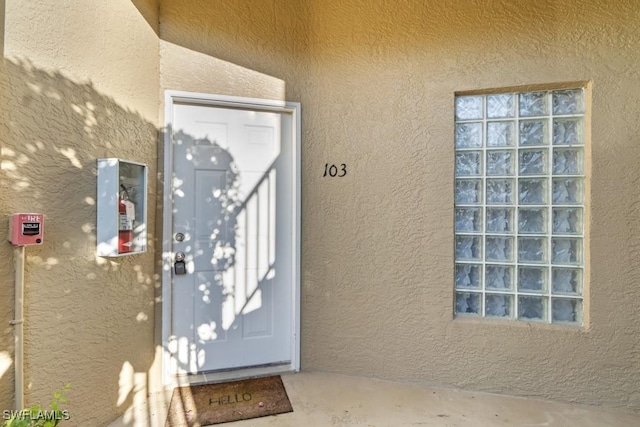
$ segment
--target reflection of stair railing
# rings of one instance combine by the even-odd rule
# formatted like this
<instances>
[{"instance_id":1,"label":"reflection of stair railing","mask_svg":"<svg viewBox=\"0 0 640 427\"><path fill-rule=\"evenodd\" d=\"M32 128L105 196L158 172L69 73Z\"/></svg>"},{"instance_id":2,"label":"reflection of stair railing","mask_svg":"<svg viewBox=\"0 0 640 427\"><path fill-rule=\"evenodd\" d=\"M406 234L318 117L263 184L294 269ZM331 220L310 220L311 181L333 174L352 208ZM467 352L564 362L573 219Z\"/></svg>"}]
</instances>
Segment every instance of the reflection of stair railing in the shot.
<instances>
[{"instance_id":1,"label":"reflection of stair railing","mask_svg":"<svg viewBox=\"0 0 640 427\"><path fill-rule=\"evenodd\" d=\"M237 309L236 318L237 320L238 316L238 315L242 314L247 307L253 298L261 288L265 280L268 280L267 277L272 270L274 269L274 265L273 264L269 266L269 268L267 272L263 277L263 278L259 280L257 285L250 295L247 296L245 301L242 307L238 310ZM234 318L234 322L235 324L235 320Z\"/></svg>"},{"instance_id":2,"label":"reflection of stair railing","mask_svg":"<svg viewBox=\"0 0 640 427\"><path fill-rule=\"evenodd\" d=\"M271 279L275 274L275 249L276 177L275 160L262 175L251 191L246 196L243 202L236 207L235 214L237 219L244 217L243 223L239 223L240 233L236 234L236 256L240 255L244 258L240 264L237 259L234 265L242 264L244 271L236 271L235 280L235 297L242 299L241 303L236 299L234 324L238 316L243 314L254 297L258 297L258 292L266 280ZM238 289L239 274L243 275L242 285L244 289ZM241 241L245 250L240 254L237 250ZM249 265L252 255L255 265ZM250 253L251 248L255 249L254 254Z\"/></svg>"},{"instance_id":3,"label":"reflection of stair railing","mask_svg":"<svg viewBox=\"0 0 640 427\"><path fill-rule=\"evenodd\" d=\"M276 171L275 167L276 159L269 167L261 177L259 181L255 185L251 191L247 196L243 202L239 205L236 211L237 214L240 214L241 211L245 210L248 203L253 196L258 194L259 189L265 181L270 181L270 176L273 172L275 178L275 171Z\"/></svg>"}]
</instances>

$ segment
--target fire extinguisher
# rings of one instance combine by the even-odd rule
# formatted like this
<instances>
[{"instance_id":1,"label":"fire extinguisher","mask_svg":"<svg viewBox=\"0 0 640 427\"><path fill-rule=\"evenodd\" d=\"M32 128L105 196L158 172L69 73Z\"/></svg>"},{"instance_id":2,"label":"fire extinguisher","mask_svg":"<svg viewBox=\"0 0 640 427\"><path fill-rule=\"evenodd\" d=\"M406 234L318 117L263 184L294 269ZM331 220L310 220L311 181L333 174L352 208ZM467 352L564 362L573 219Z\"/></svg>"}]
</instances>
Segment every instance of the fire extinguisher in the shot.
<instances>
[{"instance_id":1,"label":"fire extinguisher","mask_svg":"<svg viewBox=\"0 0 640 427\"><path fill-rule=\"evenodd\" d=\"M118 247L119 253L128 253L132 251L133 241L133 220L135 217L134 204L129 199L129 194L125 186L121 184L122 191L119 198L119 204L118 208L119 214L119 234Z\"/></svg>"}]
</instances>

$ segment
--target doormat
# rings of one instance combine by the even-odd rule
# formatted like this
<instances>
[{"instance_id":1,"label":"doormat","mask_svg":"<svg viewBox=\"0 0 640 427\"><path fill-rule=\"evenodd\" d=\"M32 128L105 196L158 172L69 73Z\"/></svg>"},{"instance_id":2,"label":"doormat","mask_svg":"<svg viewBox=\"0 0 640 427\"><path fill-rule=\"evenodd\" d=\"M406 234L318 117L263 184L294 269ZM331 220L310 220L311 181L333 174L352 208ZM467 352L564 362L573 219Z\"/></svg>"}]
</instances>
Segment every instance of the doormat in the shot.
<instances>
[{"instance_id":1,"label":"doormat","mask_svg":"<svg viewBox=\"0 0 640 427\"><path fill-rule=\"evenodd\" d=\"M165 427L199 427L284 413L294 412L280 376L271 376L231 382L193 386L178 387L174 389L169 408Z\"/></svg>"}]
</instances>

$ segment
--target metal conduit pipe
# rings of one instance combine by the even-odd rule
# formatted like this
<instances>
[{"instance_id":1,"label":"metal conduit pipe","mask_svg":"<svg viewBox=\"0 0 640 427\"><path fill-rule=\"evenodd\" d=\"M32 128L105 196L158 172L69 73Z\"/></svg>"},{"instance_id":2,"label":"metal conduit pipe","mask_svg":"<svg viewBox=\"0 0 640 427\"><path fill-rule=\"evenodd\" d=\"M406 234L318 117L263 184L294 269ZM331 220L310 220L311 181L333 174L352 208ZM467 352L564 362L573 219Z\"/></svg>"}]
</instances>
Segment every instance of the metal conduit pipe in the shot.
<instances>
[{"instance_id":1,"label":"metal conduit pipe","mask_svg":"<svg viewBox=\"0 0 640 427\"><path fill-rule=\"evenodd\" d=\"M17 410L24 409L24 372L23 333L24 318L23 314L24 302L24 278L25 250L25 246L16 246L14 250L15 280L15 297L14 320L10 322L14 327L14 359L15 381L15 405Z\"/></svg>"}]
</instances>

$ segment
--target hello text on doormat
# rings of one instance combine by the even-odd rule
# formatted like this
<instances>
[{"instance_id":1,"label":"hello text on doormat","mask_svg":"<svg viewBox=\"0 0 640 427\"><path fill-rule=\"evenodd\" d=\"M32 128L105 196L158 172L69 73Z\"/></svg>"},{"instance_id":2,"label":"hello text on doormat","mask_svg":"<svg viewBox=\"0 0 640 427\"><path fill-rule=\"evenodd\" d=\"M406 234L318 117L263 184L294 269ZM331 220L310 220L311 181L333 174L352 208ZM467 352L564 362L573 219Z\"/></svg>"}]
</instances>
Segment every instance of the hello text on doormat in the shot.
<instances>
[{"instance_id":1,"label":"hello text on doormat","mask_svg":"<svg viewBox=\"0 0 640 427\"><path fill-rule=\"evenodd\" d=\"M175 388L172 395L165 427L198 427L283 413L292 412L293 410L280 376L271 376L224 383L195 386L188 386Z\"/></svg>"}]
</instances>

